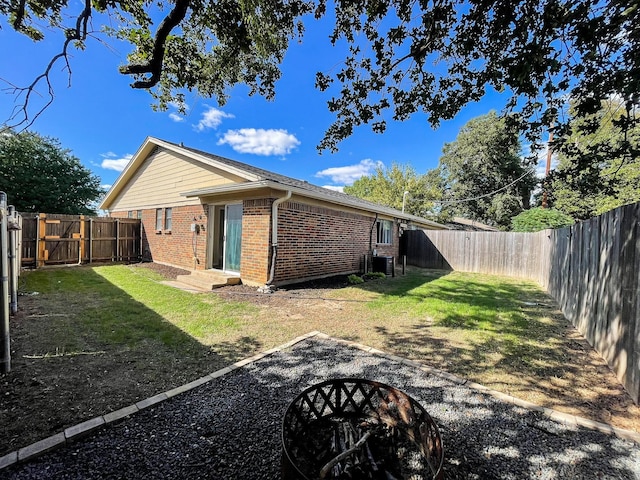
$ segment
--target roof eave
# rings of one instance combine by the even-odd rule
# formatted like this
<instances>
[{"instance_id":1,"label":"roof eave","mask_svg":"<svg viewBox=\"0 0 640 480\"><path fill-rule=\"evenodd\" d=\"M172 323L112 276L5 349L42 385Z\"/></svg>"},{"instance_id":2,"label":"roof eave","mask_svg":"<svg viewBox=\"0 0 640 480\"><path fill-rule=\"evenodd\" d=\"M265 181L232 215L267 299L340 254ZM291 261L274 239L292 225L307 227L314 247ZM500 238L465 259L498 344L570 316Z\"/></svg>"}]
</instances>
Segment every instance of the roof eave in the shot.
<instances>
[{"instance_id":1,"label":"roof eave","mask_svg":"<svg viewBox=\"0 0 640 480\"><path fill-rule=\"evenodd\" d=\"M193 159L199 162L219 169L231 174L245 179L251 182L261 180L259 176L204 156L192 151L154 137L147 137L143 143L131 159L109 190L100 204L99 208L106 211L111 204L136 171L140 165L156 147L161 147L188 157Z\"/></svg>"},{"instance_id":2,"label":"roof eave","mask_svg":"<svg viewBox=\"0 0 640 480\"><path fill-rule=\"evenodd\" d=\"M288 191L303 196L369 212L380 213L411 222L431 226L442 229L449 229L446 226L417 216L406 214L394 209L382 206L364 205L356 200L350 201L349 198L338 198L330 194L324 195L317 192L268 180L262 180L260 181L237 184L224 185L220 186L200 189L182 193L180 194L187 197L202 197L235 192L245 192L255 190L262 188L271 188L275 190Z\"/></svg>"}]
</instances>

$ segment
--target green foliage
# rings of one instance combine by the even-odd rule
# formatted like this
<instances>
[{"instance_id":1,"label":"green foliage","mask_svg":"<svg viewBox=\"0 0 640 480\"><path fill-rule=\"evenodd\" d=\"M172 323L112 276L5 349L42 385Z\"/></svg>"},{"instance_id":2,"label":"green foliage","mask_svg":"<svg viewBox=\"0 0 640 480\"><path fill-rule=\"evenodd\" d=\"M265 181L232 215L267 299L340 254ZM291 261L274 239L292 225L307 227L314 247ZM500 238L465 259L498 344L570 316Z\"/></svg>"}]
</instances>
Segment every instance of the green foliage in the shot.
<instances>
[{"instance_id":1,"label":"green foliage","mask_svg":"<svg viewBox=\"0 0 640 480\"><path fill-rule=\"evenodd\" d=\"M624 135L614 125L619 122L628 122L628 115L623 101L614 98L604 102L598 112L582 118L573 116L573 134L563 139L559 148L559 164L548 180L550 187L550 199L554 207L577 219L587 219L623 205L640 201L640 126L636 126ZM628 151L623 155L619 154L620 150Z\"/></svg>"},{"instance_id":2,"label":"green foliage","mask_svg":"<svg viewBox=\"0 0 640 480\"><path fill-rule=\"evenodd\" d=\"M0 135L0 191L7 192L9 204L14 205L19 212L35 212L69 214L95 214L95 204L99 197L104 193L100 186L100 179L83 166L69 151L62 148L56 139L43 137L35 133L26 131L18 133L9 130Z\"/></svg>"},{"instance_id":3,"label":"green foliage","mask_svg":"<svg viewBox=\"0 0 640 480\"><path fill-rule=\"evenodd\" d=\"M364 282L363 278L355 274L352 274L347 277L347 278L350 285L356 285L364 283Z\"/></svg>"},{"instance_id":4,"label":"green foliage","mask_svg":"<svg viewBox=\"0 0 640 480\"><path fill-rule=\"evenodd\" d=\"M516 216L512 220L512 230L516 232L535 232L546 229L550 229L561 228L572 225L574 222L571 217L558 210L546 208L537 207L525 211Z\"/></svg>"},{"instance_id":5,"label":"green foliage","mask_svg":"<svg viewBox=\"0 0 640 480\"><path fill-rule=\"evenodd\" d=\"M386 274L382 272L368 272L363 275L363 279L366 280L371 280L382 279L386 278Z\"/></svg>"},{"instance_id":6,"label":"green foliage","mask_svg":"<svg viewBox=\"0 0 640 480\"><path fill-rule=\"evenodd\" d=\"M447 195L444 210L452 215L461 216L504 229L510 228L511 218L529 207L529 199L534 186L537 181L527 161L521 158L521 147L517 132L512 129L504 119L500 119L494 111L471 120L460 131L454 142L445 144L440 161L439 170L447 187Z\"/></svg>"},{"instance_id":7,"label":"green foliage","mask_svg":"<svg viewBox=\"0 0 640 480\"><path fill-rule=\"evenodd\" d=\"M372 175L364 176L357 180L350 186L344 187L344 192L351 195L399 210L402 210L404 198L405 212L414 215L425 217L432 215L435 205L432 201L442 198L443 190L440 178L434 170L420 176L412 166L393 163L390 169L380 165Z\"/></svg>"},{"instance_id":8,"label":"green foliage","mask_svg":"<svg viewBox=\"0 0 640 480\"><path fill-rule=\"evenodd\" d=\"M541 131L554 122L558 131L566 127L559 113L569 97L573 99L578 116L594 114L601 100L614 93L625 99L627 112L637 106L640 39L637 28L640 23L640 8L620 0L516 0L507 4L493 0L423 0L338 1L330 3L325 0L224 0L213 2L190 0L143 2L136 0L87 2L82 9L68 0L0 1L0 13L13 28L35 40L43 40L61 31L81 49L90 35L87 26L104 20L103 31L131 45L132 50L121 72L134 78L133 87L149 89L162 109L171 101L182 104L184 91L194 91L224 103L232 86L240 83L248 85L250 91L272 99L288 43L303 34L302 19L329 17L335 24L329 40L349 53L336 71L316 73L316 87L333 95L327 107L337 116L318 148L336 150L339 142L351 135L356 127L368 124L376 132L385 132L387 118L402 121L421 111L433 127L454 116L467 104L478 101L489 88L505 93L508 99L507 110L518 113L509 118L525 132L529 140L537 140ZM69 60L66 43L59 61ZM618 125L628 131L634 122ZM94 10L104 15L90 16Z\"/></svg>"}]
</instances>

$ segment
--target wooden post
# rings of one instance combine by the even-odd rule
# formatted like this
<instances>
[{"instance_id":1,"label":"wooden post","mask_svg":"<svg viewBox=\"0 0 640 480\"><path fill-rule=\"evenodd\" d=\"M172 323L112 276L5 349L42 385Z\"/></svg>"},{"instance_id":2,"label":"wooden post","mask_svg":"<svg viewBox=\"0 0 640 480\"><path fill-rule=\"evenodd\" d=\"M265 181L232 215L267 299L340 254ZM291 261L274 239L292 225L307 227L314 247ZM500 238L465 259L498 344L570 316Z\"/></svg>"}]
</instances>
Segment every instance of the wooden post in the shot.
<instances>
[{"instance_id":1,"label":"wooden post","mask_svg":"<svg viewBox=\"0 0 640 480\"><path fill-rule=\"evenodd\" d=\"M116 257L116 261L120 261L120 254L119 233L119 227L120 223L118 218L116 218L115 221L115 228L116 232L115 239L116 244L115 247Z\"/></svg>"},{"instance_id":2,"label":"wooden post","mask_svg":"<svg viewBox=\"0 0 640 480\"><path fill-rule=\"evenodd\" d=\"M92 247L93 239L93 219L91 216L89 219L89 223L88 244L88 263L91 264L92 262L92 253L93 245Z\"/></svg>"},{"instance_id":3,"label":"wooden post","mask_svg":"<svg viewBox=\"0 0 640 480\"><path fill-rule=\"evenodd\" d=\"M406 255L403 255L402 258L402 275L404 276L406 273L406 265L407 259Z\"/></svg>"},{"instance_id":4,"label":"wooden post","mask_svg":"<svg viewBox=\"0 0 640 480\"><path fill-rule=\"evenodd\" d=\"M37 267L45 265L45 263L48 258L46 247L46 214L40 214L38 222L39 227L38 230L38 236L37 240L38 246L38 258Z\"/></svg>"},{"instance_id":5,"label":"wooden post","mask_svg":"<svg viewBox=\"0 0 640 480\"><path fill-rule=\"evenodd\" d=\"M39 254L39 250L40 234L39 236L40 228L40 222L39 218L40 218L39 214L35 216L36 225L35 227L35 231L34 258L34 268L38 269L40 256Z\"/></svg>"},{"instance_id":6,"label":"wooden post","mask_svg":"<svg viewBox=\"0 0 640 480\"><path fill-rule=\"evenodd\" d=\"M85 217L84 215L80 215L79 224L80 222L79 255L79 263L81 263L85 256L85 248L86 250L85 243Z\"/></svg>"}]
</instances>

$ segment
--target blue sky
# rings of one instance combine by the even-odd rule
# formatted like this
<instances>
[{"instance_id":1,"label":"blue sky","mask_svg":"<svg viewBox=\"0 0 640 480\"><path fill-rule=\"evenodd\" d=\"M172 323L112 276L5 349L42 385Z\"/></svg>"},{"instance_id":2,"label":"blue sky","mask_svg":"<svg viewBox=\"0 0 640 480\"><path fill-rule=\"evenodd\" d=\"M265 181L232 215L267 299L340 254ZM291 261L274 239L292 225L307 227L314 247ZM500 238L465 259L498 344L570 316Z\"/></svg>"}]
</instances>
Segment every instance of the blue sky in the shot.
<instances>
[{"instance_id":1,"label":"blue sky","mask_svg":"<svg viewBox=\"0 0 640 480\"><path fill-rule=\"evenodd\" d=\"M371 173L376 165L411 164L419 174L436 167L444 144L454 140L461 126L471 119L494 109L500 111L505 101L495 94L487 95L481 102L469 105L453 120L444 122L435 131L419 113L406 122L394 122L388 118L388 128L384 134L373 134L367 125L356 129L353 136L340 144L338 153L318 153L316 147L333 118L325 105L331 94L315 90L315 71L327 72L336 66L345 55L341 47L331 47L328 39L329 23L324 22L307 22L307 30L302 44L292 43L282 66L283 76L278 83L275 101L269 102L258 96L249 97L244 86L233 88L229 102L221 108L214 100L191 96L187 98L188 114L182 117L174 111L154 112L151 107L152 99L148 92L129 88L130 78L118 73L118 66L125 63L130 46L104 36L99 37L104 41L88 40L86 51L72 51L70 61L72 73L70 88L61 62L54 69L55 102L36 120L31 129L43 135L55 137L101 179L104 186L111 186L130 157L148 135L179 143L323 186L338 187L350 184L362 175ZM0 122L9 117L16 101L7 89L10 85L23 86L29 84L44 68L53 55L59 51L61 42L52 38L36 43L16 33L6 24L0 22Z\"/></svg>"}]
</instances>

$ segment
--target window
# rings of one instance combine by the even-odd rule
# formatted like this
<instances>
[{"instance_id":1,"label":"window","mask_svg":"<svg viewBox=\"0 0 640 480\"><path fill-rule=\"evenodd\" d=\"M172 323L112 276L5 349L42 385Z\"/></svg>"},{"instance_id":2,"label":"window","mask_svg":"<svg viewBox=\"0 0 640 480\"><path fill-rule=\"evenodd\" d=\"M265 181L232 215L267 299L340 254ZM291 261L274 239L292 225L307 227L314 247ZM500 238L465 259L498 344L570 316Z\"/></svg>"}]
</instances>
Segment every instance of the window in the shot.
<instances>
[{"instance_id":1,"label":"window","mask_svg":"<svg viewBox=\"0 0 640 480\"><path fill-rule=\"evenodd\" d=\"M376 243L381 244L392 244L392 222L389 220L378 220L377 225L377 238Z\"/></svg>"},{"instance_id":2,"label":"window","mask_svg":"<svg viewBox=\"0 0 640 480\"><path fill-rule=\"evenodd\" d=\"M127 218L133 218L133 211L128 211L127 216Z\"/></svg>"},{"instance_id":3,"label":"window","mask_svg":"<svg viewBox=\"0 0 640 480\"><path fill-rule=\"evenodd\" d=\"M164 211L164 230L169 232L172 228L172 208L165 208Z\"/></svg>"},{"instance_id":4,"label":"window","mask_svg":"<svg viewBox=\"0 0 640 480\"><path fill-rule=\"evenodd\" d=\"M156 211L156 230L158 231L162 230L162 210L161 208L157 208Z\"/></svg>"},{"instance_id":5,"label":"window","mask_svg":"<svg viewBox=\"0 0 640 480\"><path fill-rule=\"evenodd\" d=\"M142 219L142 210L137 210L137 217L138 219Z\"/></svg>"}]
</instances>

